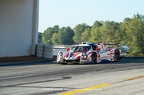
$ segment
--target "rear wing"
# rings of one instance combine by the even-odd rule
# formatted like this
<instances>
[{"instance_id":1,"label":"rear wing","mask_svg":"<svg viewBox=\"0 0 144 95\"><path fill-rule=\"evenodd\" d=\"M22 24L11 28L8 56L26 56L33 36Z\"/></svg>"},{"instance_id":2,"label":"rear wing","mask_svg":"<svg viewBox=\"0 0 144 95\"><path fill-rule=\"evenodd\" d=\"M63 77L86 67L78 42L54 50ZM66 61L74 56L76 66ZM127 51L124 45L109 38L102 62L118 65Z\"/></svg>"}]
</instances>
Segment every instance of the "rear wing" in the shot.
<instances>
[{"instance_id":1,"label":"rear wing","mask_svg":"<svg viewBox=\"0 0 144 95\"><path fill-rule=\"evenodd\" d=\"M111 43L113 44L109 43L105 43L107 44L103 44L107 46L107 47L111 47L121 49L122 48L120 43Z\"/></svg>"},{"instance_id":2,"label":"rear wing","mask_svg":"<svg viewBox=\"0 0 144 95\"><path fill-rule=\"evenodd\" d=\"M104 43L104 45L119 45L120 47L120 43L111 43L113 44L108 43Z\"/></svg>"},{"instance_id":3,"label":"rear wing","mask_svg":"<svg viewBox=\"0 0 144 95\"><path fill-rule=\"evenodd\" d=\"M121 49L122 48L120 43L100 43L97 45L101 48L114 48Z\"/></svg>"}]
</instances>

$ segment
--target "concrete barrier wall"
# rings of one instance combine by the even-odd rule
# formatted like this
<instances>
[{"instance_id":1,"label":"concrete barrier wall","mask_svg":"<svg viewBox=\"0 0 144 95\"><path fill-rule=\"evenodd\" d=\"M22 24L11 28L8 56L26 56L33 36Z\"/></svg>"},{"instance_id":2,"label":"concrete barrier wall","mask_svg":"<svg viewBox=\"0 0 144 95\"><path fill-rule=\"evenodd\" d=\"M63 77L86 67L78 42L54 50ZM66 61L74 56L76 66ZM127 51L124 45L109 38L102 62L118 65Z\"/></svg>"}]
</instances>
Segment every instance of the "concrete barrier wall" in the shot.
<instances>
[{"instance_id":1,"label":"concrete barrier wall","mask_svg":"<svg viewBox=\"0 0 144 95\"><path fill-rule=\"evenodd\" d=\"M22 56L27 55L34 54L35 48L35 43L37 43L37 24L38 26L37 18L38 4L37 0L0 0L0 57L13 56ZM35 1L36 3L34 3Z\"/></svg>"}]
</instances>

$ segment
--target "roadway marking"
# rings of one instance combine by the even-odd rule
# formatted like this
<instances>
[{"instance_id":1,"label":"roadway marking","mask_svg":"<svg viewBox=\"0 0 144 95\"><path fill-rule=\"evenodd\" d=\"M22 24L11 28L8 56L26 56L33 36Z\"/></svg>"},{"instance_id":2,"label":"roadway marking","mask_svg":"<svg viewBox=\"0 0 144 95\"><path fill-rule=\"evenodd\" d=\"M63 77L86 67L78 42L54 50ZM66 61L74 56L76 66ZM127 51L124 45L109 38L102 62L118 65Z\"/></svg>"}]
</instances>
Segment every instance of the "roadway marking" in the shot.
<instances>
[{"instance_id":1,"label":"roadway marking","mask_svg":"<svg viewBox=\"0 0 144 95\"><path fill-rule=\"evenodd\" d=\"M71 95L80 93L88 91L91 91L97 89L103 88L111 85L112 84L102 84L100 85L94 86L82 89L79 89L72 91L61 94L62 95Z\"/></svg>"},{"instance_id":2,"label":"roadway marking","mask_svg":"<svg viewBox=\"0 0 144 95\"><path fill-rule=\"evenodd\" d=\"M135 76L137 77L129 78L128 78L123 81L128 81L137 79L142 78L144 77L144 76Z\"/></svg>"},{"instance_id":3,"label":"roadway marking","mask_svg":"<svg viewBox=\"0 0 144 95\"><path fill-rule=\"evenodd\" d=\"M111 84L102 84L100 85L94 86L82 89L79 89L71 91L61 94L62 95L71 95L81 93L88 91L92 91L98 89L100 89L106 87L111 86ZM135 76L135 77L124 79L126 80L120 81L123 82L129 81L141 78L144 78L144 76Z\"/></svg>"}]
</instances>

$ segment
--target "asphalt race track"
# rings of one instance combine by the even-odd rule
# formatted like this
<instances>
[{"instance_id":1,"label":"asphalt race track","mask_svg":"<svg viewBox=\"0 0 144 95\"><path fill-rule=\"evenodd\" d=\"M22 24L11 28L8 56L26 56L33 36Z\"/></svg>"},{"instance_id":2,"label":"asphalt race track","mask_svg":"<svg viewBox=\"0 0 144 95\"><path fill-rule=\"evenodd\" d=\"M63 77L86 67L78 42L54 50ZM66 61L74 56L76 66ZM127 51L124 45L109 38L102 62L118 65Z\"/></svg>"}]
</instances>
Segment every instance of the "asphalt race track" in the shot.
<instances>
[{"instance_id":1,"label":"asphalt race track","mask_svg":"<svg viewBox=\"0 0 144 95\"><path fill-rule=\"evenodd\" d=\"M18 65L0 66L0 95L144 95L144 58L134 57L130 58L124 58L120 61L118 62L107 63L103 63L88 65L81 65L75 64L69 65L51 64L44 62L46 63L39 63L23 65Z\"/></svg>"}]
</instances>

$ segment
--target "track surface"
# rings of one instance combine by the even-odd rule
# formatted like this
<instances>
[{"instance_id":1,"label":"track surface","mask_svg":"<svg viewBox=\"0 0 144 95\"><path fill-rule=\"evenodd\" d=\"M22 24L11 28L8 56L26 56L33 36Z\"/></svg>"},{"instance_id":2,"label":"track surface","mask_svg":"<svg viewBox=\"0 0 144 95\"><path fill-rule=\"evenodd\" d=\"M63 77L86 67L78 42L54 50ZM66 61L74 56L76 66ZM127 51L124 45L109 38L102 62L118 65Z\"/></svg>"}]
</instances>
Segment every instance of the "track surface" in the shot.
<instances>
[{"instance_id":1,"label":"track surface","mask_svg":"<svg viewBox=\"0 0 144 95\"><path fill-rule=\"evenodd\" d=\"M106 63L102 63L90 65L79 65L75 64L71 65L50 64L42 63L35 63L35 65L22 65L8 66L4 66L0 67L0 95L144 95L144 58L136 58L132 57L134 58L124 58L120 61L118 62Z\"/></svg>"}]
</instances>

